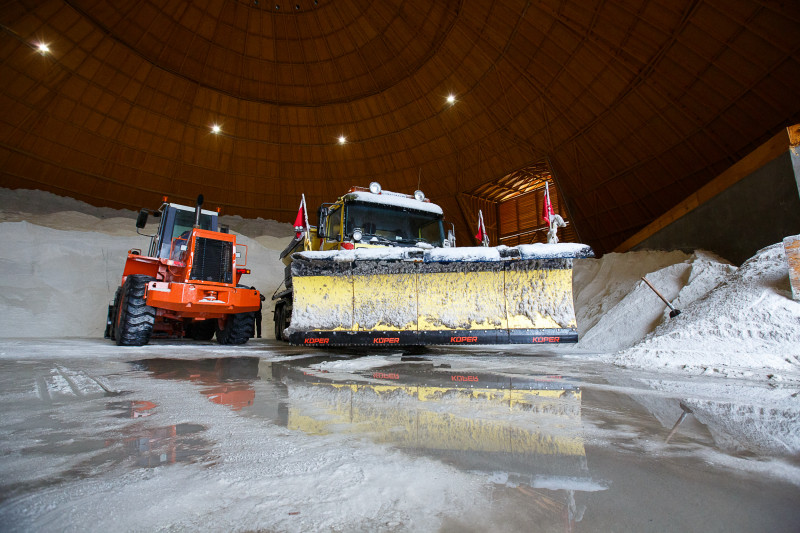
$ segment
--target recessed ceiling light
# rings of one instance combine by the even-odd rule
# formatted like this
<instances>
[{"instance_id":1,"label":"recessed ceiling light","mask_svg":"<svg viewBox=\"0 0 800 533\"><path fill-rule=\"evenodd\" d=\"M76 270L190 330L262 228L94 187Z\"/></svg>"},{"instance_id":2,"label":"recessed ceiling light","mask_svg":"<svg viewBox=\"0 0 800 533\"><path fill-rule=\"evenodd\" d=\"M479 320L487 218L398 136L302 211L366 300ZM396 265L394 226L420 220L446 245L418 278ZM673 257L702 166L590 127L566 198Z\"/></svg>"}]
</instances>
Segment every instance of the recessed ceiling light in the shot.
<instances>
[{"instance_id":1,"label":"recessed ceiling light","mask_svg":"<svg viewBox=\"0 0 800 533\"><path fill-rule=\"evenodd\" d=\"M45 54L49 52L50 51L48 45L44 43L40 43L37 45L37 49L40 53Z\"/></svg>"},{"instance_id":2,"label":"recessed ceiling light","mask_svg":"<svg viewBox=\"0 0 800 533\"><path fill-rule=\"evenodd\" d=\"M456 100L455 96L452 94L451 94L447 96L447 99L446 99L449 104L454 104Z\"/></svg>"},{"instance_id":3,"label":"recessed ceiling light","mask_svg":"<svg viewBox=\"0 0 800 533\"><path fill-rule=\"evenodd\" d=\"M215 124L214 123L211 128L212 133L217 134L218 134L221 132L221 128L219 125Z\"/></svg>"},{"instance_id":4,"label":"recessed ceiling light","mask_svg":"<svg viewBox=\"0 0 800 533\"><path fill-rule=\"evenodd\" d=\"M340 135L338 139L339 144L345 144L347 140L345 136L344 135Z\"/></svg>"}]
</instances>

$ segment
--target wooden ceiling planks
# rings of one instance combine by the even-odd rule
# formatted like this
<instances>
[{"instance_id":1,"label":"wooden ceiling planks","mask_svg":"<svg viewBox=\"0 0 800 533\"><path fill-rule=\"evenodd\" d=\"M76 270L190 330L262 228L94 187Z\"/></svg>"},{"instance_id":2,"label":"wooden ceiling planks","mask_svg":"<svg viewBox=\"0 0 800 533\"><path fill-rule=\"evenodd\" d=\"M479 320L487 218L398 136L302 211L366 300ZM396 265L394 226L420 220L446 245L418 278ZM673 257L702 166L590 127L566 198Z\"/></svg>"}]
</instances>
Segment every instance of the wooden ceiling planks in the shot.
<instances>
[{"instance_id":1,"label":"wooden ceiling planks","mask_svg":"<svg viewBox=\"0 0 800 533\"><path fill-rule=\"evenodd\" d=\"M514 173L531 161L550 159L582 237L600 252L608 251L785 126L800 121L800 55L800 23L797 12L784 5L749 1L547 0L526 6L512 1L389 2L298 0L278 11L264 2L210 0L200 3L152 0L124 5L103 0L39 0L35 2L7 2L0 14L0 186L42 188L98 204L135 208L157 202L161 195L207 187L228 213L289 220L284 205L296 202L279 196L306 193L310 205L331 200L331 195L378 178L386 188L412 192L421 170L423 188L456 221L461 191L479 191L501 201L526 190L525 176ZM53 54L44 57L33 49L36 39L49 40ZM510 176L507 182L480 187L496 176ZM209 132L213 123L222 125L221 136ZM449 92L457 96L455 106L444 102ZM459 241L464 243L469 230L460 227ZM346 135L348 144L338 145L337 136Z\"/></svg>"}]
</instances>

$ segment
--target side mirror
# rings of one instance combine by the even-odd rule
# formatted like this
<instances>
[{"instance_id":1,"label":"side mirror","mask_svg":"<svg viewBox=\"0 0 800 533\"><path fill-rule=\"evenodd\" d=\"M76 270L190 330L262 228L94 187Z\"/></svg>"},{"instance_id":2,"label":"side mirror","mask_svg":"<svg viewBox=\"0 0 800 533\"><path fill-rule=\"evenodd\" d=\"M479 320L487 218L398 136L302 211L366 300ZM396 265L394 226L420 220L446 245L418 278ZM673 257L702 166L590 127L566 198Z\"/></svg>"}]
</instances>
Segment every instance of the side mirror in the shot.
<instances>
[{"instance_id":1,"label":"side mirror","mask_svg":"<svg viewBox=\"0 0 800 533\"><path fill-rule=\"evenodd\" d=\"M453 224L451 224L451 228L448 230L447 237L444 243L443 243L445 247L455 247L456 245L455 228Z\"/></svg>"},{"instance_id":2,"label":"side mirror","mask_svg":"<svg viewBox=\"0 0 800 533\"><path fill-rule=\"evenodd\" d=\"M327 220L327 217L329 213L327 208L321 206L318 211L318 217L317 236L320 238L326 238L325 232L325 228Z\"/></svg>"},{"instance_id":3,"label":"side mirror","mask_svg":"<svg viewBox=\"0 0 800 533\"><path fill-rule=\"evenodd\" d=\"M143 229L146 225L148 219L149 211L146 209L141 209L137 217L136 224L137 229Z\"/></svg>"}]
</instances>

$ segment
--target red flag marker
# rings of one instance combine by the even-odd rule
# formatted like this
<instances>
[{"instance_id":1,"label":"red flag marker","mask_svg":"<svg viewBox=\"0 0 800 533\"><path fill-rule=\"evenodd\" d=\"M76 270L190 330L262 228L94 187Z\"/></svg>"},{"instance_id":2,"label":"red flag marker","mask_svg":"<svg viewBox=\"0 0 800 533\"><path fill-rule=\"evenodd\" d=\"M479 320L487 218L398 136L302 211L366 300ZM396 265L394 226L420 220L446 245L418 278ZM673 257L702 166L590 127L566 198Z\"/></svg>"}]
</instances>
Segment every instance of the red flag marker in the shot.
<instances>
[{"instance_id":1,"label":"red flag marker","mask_svg":"<svg viewBox=\"0 0 800 533\"><path fill-rule=\"evenodd\" d=\"M305 202L303 197L300 204L296 218L294 224L294 228L296 232L296 238L301 238L303 234L303 230L305 226Z\"/></svg>"}]
</instances>

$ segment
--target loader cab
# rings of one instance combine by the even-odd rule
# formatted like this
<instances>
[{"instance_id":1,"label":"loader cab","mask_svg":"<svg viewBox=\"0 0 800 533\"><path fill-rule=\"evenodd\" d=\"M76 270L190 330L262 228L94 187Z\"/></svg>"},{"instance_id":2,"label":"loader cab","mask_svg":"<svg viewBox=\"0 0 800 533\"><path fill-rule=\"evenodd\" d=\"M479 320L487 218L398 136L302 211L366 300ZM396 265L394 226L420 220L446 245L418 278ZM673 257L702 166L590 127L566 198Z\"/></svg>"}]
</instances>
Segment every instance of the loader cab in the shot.
<instances>
[{"instance_id":1,"label":"loader cab","mask_svg":"<svg viewBox=\"0 0 800 533\"><path fill-rule=\"evenodd\" d=\"M170 255L174 248L173 255L181 250L180 246L185 246L195 222L195 208L174 204L164 204L160 210L161 214L160 224L158 232L151 241L150 256L162 259L171 259ZM212 231L218 231L218 219L217 212L202 210L200 217L200 228Z\"/></svg>"}]
</instances>

